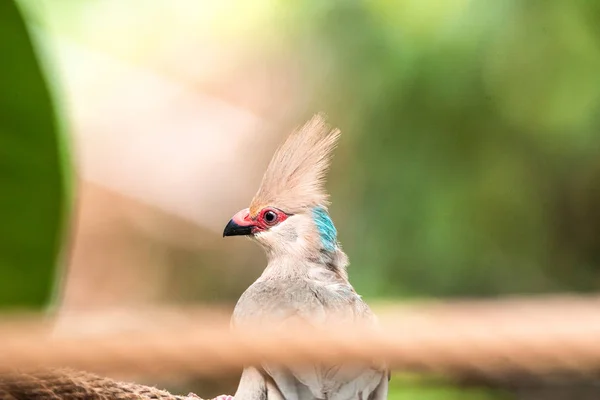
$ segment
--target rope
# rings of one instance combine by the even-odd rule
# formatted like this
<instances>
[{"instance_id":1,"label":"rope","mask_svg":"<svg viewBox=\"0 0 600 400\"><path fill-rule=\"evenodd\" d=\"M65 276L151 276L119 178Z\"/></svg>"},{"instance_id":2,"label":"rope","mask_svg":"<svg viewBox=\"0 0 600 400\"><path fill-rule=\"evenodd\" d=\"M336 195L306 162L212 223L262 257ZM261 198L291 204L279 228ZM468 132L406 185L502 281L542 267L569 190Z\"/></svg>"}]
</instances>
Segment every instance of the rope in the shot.
<instances>
[{"instance_id":1,"label":"rope","mask_svg":"<svg viewBox=\"0 0 600 400\"><path fill-rule=\"evenodd\" d=\"M242 366L263 361L300 364L321 361L341 362L382 360L388 362L392 368L449 375L472 375L494 378L515 374L545 375L556 372L590 376L600 370L600 297L564 298L514 299L491 302L459 302L447 304L429 304L406 307L395 306L378 311L382 329L376 331L368 327L332 322L325 327L299 326L283 331L263 325L246 329L242 332L229 330L228 314L210 314L181 310L144 314L145 321L126 331L94 335L77 333L75 329L70 335L54 337L50 335L51 322L36 319L4 321L0 326L0 366L13 368L52 367L68 367L101 373L140 374L150 377L215 376L239 370ZM73 329L84 321L74 314L69 319Z\"/></svg>"},{"instance_id":2,"label":"rope","mask_svg":"<svg viewBox=\"0 0 600 400\"><path fill-rule=\"evenodd\" d=\"M0 375L0 400L136 400L202 400L192 393L187 396L177 396L156 388L129 383L120 382L83 372L67 370L58 370L56 371L38 371L33 373L13 372Z\"/></svg>"}]
</instances>

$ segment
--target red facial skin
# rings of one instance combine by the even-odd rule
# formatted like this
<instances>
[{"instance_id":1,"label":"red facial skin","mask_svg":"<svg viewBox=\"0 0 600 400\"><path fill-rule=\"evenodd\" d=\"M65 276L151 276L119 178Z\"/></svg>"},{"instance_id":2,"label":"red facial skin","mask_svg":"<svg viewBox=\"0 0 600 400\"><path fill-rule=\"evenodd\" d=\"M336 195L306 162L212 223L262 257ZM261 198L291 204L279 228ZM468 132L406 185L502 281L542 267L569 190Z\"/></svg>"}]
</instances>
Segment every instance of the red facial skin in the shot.
<instances>
[{"instance_id":1,"label":"red facial skin","mask_svg":"<svg viewBox=\"0 0 600 400\"><path fill-rule=\"evenodd\" d=\"M288 214L278 209L271 207L265 207L253 218L250 216L249 209L242 210L235 214L232 218L233 221L240 226L252 226L252 234L260 233L286 220L289 216ZM268 213L274 213L276 217L273 221L268 221L264 216Z\"/></svg>"}]
</instances>

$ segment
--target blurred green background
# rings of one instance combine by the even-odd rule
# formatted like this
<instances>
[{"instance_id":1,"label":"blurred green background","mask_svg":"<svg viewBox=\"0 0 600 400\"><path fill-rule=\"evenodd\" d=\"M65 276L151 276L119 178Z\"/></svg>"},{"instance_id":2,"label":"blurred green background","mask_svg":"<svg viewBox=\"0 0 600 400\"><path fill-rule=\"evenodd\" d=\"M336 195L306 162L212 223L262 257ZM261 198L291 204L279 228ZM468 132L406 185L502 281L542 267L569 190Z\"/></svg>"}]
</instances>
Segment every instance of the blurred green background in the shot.
<instances>
[{"instance_id":1,"label":"blurred green background","mask_svg":"<svg viewBox=\"0 0 600 400\"><path fill-rule=\"evenodd\" d=\"M249 79L269 72L279 62L292 67L302 87L303 100L279 122L281 126L296 126L316 111L324 110L344 134L329 180L333 203L331 211L343 245L351 260L350 275L355 288L370 301L421 298L490 297L511 294L595 291L600 283L600 72L600 3L595 1L379 0L286 2L257 0L251 5L231 1L218 12L226 17L213 24L236 55L229 69ZM52 271L65 244L59 246L69 197L64 146L57 127L55 107L65 107L58 88L54 106L45 85L61 86L55 77L42 81L33 47L9 0L0 5L0 48L9 55L0 67L3 77L0 81L0 174L3 186L0 197L0 304L24 306L47 304L52 286ZM146 49L164 45L169 40L154 31L176 29L178 21L157 11L171 7L160 1L81 1L21 0L29 26L41 42L53 35L109 52L142 65ZM170 253L170 280L188 281L188 301L233 301L257 274L221 275L215 270L195 267L225 261L213 252L182 250L179 245L162 245ZM496 391L420 385L411 386L399 379L395 381L390 399L469 399L514 398ZM90 11L103 6L117 10L124 33L134 13L147 16L145 38L138 41L137 53L126 40L100 28L103 16ZM201 16L208 2L174 2L193 20L182 34L193 35L194 27L208 29ZM233 259L228 262L252 266L255 272L261 269L265 259ZM268 119L274 103L259 103L253 110ZM49 46L42 60L48 65L57 57ZM207 276L207 285L189 278L201 273ZM239 279L224 290L219 289L225 279ZM218 82L212 82L210 90L219 92Z\"/></svg>"}]
</instances>

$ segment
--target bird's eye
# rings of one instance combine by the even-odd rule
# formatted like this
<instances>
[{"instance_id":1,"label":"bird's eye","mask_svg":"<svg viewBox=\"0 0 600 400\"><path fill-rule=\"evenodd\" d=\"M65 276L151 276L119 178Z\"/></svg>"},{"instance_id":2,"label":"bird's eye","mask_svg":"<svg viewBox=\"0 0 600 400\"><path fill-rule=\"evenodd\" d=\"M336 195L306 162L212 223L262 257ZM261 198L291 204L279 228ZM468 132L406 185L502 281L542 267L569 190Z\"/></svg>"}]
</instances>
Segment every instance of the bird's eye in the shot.
<instances>
[{"instance_id":1,"label":"bird's eye","mask_svg":"<svg viewBox=\"0 0 600 400\"><path fill-rule=\"evenodd\" d=\"M270 211L266 211L263 216L264 221L268 224L273 224L277 221L278 217L276 213L274 211L268 210Z\"/></svg>"}]
</instances>

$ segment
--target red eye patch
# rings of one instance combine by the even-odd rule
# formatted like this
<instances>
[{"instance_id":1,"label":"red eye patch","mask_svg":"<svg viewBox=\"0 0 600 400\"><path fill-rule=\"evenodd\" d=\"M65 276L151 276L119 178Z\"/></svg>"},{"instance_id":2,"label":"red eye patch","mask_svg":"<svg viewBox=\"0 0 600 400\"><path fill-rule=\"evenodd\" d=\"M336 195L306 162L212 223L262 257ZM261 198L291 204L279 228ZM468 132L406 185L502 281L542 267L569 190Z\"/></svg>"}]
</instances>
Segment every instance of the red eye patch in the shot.
<instances>
[{"instance_id":1,"label":"red eye patch","mask_svg":"<svg viewBox=\"0 0 600 400\"><path fill-rule=\"evenodd\" d=\"M278 209L270 207L262 209L256 218L257 231L263 231L268 229L286 220L290 216L282 211Z\"/></svg>"}]
</instances>

